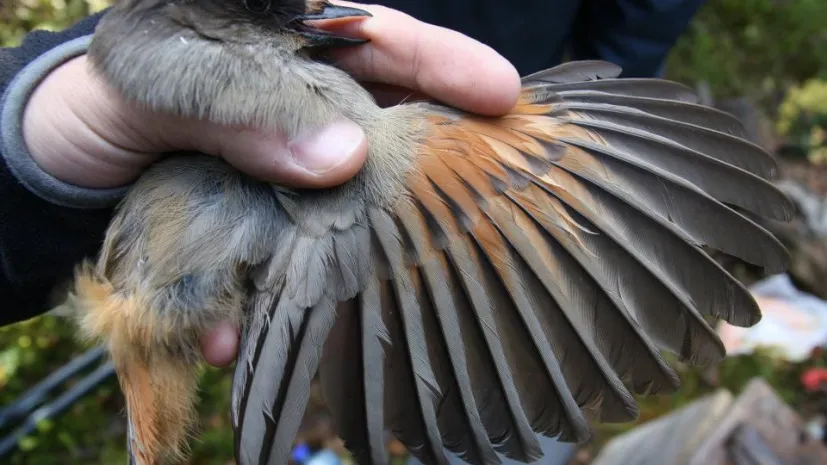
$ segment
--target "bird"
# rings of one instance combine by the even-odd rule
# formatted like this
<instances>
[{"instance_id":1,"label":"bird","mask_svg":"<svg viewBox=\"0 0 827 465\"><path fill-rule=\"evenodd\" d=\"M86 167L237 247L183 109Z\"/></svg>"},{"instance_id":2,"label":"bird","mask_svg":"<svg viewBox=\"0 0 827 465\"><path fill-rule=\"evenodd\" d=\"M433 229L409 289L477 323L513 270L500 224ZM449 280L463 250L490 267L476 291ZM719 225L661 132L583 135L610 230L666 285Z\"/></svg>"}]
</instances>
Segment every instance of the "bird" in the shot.
<instances>
[{"instance_id":1,"label":"bird","mask_svg":"<svg viewBox=\"0 0 827 465\"><path fill-rule=\"evenodd\" d=\"M494 465L505 457L528 463L542 458L539 435L573 443L588 440L591 422L629 422L640 414L634 396L673 393L681 383L669 359L701 365L719 362L727 352L712 326L717 320L748 327L759 321L762 313L747 288L710 257L717 250L774 274L789 267L790 253L760 222L790 220L795 206L773 183L779 172L774 156L749 140L741 123L729 114L701 105L690 87L660 78L624 78L619 66L595 59L568 62L522 77L519 100L505 116L481 116L427 99L380 107L368 91L329 56L333 48L364 46L365 41L323 30L317 20L360 21L371 15L362 9L313 0L120 0L100 19L87 54L95 72L127 100L149 109L219 123L280 131L289 137L346 118L365 131L369 149L364 167L351 179L328 189L304 189L262 181L218 158L193 151L172 153L150 166L131 186L114 211L97 255L76 265L71 294L80 334L107 347L125 398L130 464L153 465L185 460L195 433L200 337L221 320L235 322L242 330L229 407L238 465L286 464L316 376L337 432L359 465L388 464L384 432L389 431L426 465L447 465L450 452L471 465Z\"/></svg>"}]
</instances>

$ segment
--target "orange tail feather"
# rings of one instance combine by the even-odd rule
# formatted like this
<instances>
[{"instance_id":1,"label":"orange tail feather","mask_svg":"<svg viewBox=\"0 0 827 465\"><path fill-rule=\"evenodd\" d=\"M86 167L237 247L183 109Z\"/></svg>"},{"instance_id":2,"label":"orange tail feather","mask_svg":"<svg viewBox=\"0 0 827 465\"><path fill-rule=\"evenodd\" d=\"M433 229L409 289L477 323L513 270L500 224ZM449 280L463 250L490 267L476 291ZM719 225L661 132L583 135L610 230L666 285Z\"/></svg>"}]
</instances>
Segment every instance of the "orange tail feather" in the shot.
<instances>
[{"instance_id":1,"label":"orange tail feather","mask_svg":"<svg viewBox=\"0 0 827 465\"><path fill-rule=\"evenodd\" d=\"M159 343L157 338L175 341L175 334L170 326L152 315L139 297L118 295L110 284L96 277L90 268L84 268L78 275L75 286L74 306L79 310L79 324L86 337L104 341L113 360L121 388L126 400L129 431L128 443L132 461L137 465L158 465L182 460L187 452L187 445L196 417L195 412L198 376L197 365L183 358L176 357Z\"/></svg>"}]
</instances>

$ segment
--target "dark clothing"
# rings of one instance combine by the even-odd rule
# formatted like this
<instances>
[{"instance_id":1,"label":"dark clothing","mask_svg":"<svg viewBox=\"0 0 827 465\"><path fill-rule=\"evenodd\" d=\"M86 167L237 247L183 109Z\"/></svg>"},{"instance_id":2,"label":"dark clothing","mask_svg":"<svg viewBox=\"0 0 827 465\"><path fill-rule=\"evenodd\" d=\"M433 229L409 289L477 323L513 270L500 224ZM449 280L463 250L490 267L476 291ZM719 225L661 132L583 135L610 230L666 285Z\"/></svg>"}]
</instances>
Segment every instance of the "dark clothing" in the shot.
<instances>
[{"instance_id":1,"label":"dark clothing","mask_svg":"<svg viewBox=\"0 0 827 465\"><path fill-rule=\"evenodd\" d=\"M424 21L457 30L491 46L513 63L523 75L559 64L567 53L569 59L603 59L622 65L625 76L653 76L658 74L669 50L704 0L429 0L382 0L374 2L404 11ZM0 157L0 301L0 325L26 319L46 311L49 291L62 279L69 278L75 265L82 259L96 255L112 208L90 208L82 209L59 206L31 192L12 171L4 158ZM93 15L65 31L54 33L41 31L29 33L21 47L0 49L0 95L10 91L9 84L23 68L51 49L70 40L93 33L100 15Z\"/></svg>"},{"instance_id":2,"label":"dark clothing","mask_svg":"<svg viewBox=\"0 0 827 465\"><path fill-rule=\"evenodd\" d=\"M111 213L107 209L80 210L58 206L36 196L23 186L8 168L4 159L0 156L0 325L24 320L48 310L46 306L49 292L59 280L70 277L75 264L84 256L95 256ZM28 64L50 49L71 39L92 33L98 19L97 15L85 19L66 31L56 33L40 31L29 33L20 47L0 49L0 93L4 92L14 76Z\"/></svg>"},{"instance_id":3,"label":"dark clothing","mask_svg":"<svg viewBox=\"0 0 827 465\"><path fill-rule=\"evenodd\" d=\"M559 64L567 53L567 60L600 59L616 63L624 69L623 77L650 77L659 75L667 54L705 0L445 0L382 0L374 2L403 11L423 21L459 31L490 46L511 61L522 75L527 74Z\"/></svg>"}]
</instances>

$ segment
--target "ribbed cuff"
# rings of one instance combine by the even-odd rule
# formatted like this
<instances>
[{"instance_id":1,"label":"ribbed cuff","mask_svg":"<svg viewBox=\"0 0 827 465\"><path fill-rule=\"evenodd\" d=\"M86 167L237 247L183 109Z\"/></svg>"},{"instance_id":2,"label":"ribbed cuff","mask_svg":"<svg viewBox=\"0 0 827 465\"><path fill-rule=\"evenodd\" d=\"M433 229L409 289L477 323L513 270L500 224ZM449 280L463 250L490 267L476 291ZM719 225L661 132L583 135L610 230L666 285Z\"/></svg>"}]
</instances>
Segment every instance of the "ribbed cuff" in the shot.
<instances>
[{"instance_id":1,"label":"ribbed cuff","mask_svg":"<svg viewBox=\"0 0 827 465\"><path fill-rule=\"evenodd\" d=\"M22 129L23 117L26 105L33 92L46 76L59 66L87 52L92 36L88 35L62 44L40 56L20 71L10 83L0 100L0 151L12 173L27 189L44 200L65 207L83 209L104 208L114 206L128 190L129 186L103 189L93 189L76 186L59 180L43 170L32 158L25 143Z\"/></svg>"}]
</instances>

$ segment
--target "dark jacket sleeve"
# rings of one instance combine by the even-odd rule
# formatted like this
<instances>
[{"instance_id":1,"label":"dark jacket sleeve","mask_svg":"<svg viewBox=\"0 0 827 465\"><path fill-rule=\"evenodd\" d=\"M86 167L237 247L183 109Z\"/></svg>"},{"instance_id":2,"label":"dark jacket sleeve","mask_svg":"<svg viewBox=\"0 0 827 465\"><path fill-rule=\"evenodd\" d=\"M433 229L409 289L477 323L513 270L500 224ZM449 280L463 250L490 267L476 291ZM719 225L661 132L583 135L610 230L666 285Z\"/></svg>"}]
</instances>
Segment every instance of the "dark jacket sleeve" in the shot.
<instances>
[{"instance_id":1,"label":"dark jacket sleeve","mask_svg":"<svg viewBox=\"0 0 827 465\"><path fill-rule=\"evenodd\" d=\"M27 319L49 310L49 293L63 280L71 277L75 265L85 257L95 256L111 213L111 208L93 208L79 209L60 206L36 195L24 186L10 169L4 157L0 157L0 326ZM91 34L101 15L97 14L86 18L68 29L60 32L37 31L29 33L19 47L0 49L0 95L4 94L17 74L44 53L72 39Z\"/></svg>"}]
</instances>

